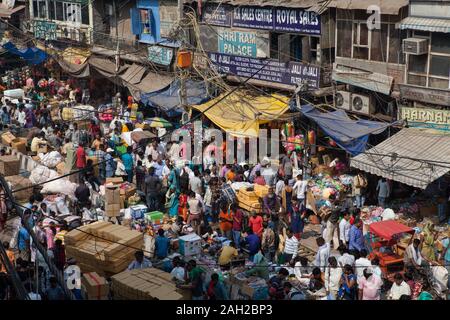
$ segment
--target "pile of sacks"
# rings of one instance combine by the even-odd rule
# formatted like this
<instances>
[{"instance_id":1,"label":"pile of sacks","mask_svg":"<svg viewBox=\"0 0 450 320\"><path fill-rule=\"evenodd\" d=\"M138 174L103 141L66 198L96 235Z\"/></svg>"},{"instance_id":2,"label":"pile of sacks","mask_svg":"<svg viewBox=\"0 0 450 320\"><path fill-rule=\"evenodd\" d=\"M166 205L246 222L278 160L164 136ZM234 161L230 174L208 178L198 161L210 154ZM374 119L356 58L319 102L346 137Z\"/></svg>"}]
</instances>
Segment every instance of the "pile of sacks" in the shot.
<instances>
[{"instance_id":1,"label":"pile of sacks","mask_svg":"<svg viewBox=\"0 0 450 320\"><path fill-rule=\"evenodd\" d=\"M44 194L63 194L68 196L71 198L75 198L75 191L77 187L77 184L71 182L67 179L58 179L53 181L47 182L47 181L55 179L59 177L58 173L54 170L52 170L45 166L39 164L36 168L32 170L29 179L34 184L43 184L43 189L40 191Z\"/></svg>"}]
</instances>

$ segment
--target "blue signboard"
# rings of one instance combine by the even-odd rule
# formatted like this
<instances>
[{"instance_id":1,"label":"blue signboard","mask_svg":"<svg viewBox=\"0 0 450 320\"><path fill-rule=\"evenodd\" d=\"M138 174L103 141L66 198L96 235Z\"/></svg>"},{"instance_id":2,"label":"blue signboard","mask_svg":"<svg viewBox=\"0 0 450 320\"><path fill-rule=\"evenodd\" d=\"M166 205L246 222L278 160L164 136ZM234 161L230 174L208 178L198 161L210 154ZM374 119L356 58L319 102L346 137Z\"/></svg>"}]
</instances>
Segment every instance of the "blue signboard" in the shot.
<instances>
[{"instance_id":1,"label":"blue signboard","mask_svg":"<svg viewBox=\"0 0 450 320\"><path fill-rule=\"evenodd\" d=\"M318 90L320 82L320 67L313 65L297 62L291 62L285 63L270 59L259 59L248 57L243 57L217 53L208 53L210 59L214 64L219 72L246 78L250 78L263 81L288 85L298 85L304 80L308 81L309 88Z\"/></svg>"},{"instance_id":2,"label":"blue signboard","mask_svg":"<svg viewBox=\"0 0 450 320\"><path fill-rule=\"evenodd\" d=\"M273 9L271 8L258 7L248 6L233 7L232 23L233 27L242 27L256 29L260 29L269 30L273 29L274 20L273 19Z\"/></svg>"},{"instance_id":3,"label":"blue signboard","mask_svg":"<svg viewBox=\"0 0 450 320\"><path fill-rule=\"evenodd\" d=\"M270 8L250 6L228 7L213 7L209 6L211 13L205 12L203 21L214 25L229 26L231 21L231 26L235 27L257 29L273 31L290 32L317 35L321 35L321 20L319 15L312 11L307 11L303 9L291 8ZM230 11L232 11L232 15L230 17Z\"/></svg>"},{"instance_id":4,"label":"blue signboard","mask_svg":"<svg viewBox=\"0 0 450 320\"><path fill-rule=\"evenodd\" d=\"M293 32L321 35L321 25L320 16L314 12L310 11L305 11L301 9L275 8L274 26L274 30L278 31Z\"/></svg>"},{"instance_id":5,"label":"blue signboard","mask_svg":"<svg viewBox=\"0 0 450 320\"><path fill-rule=\"evenodd\" d=\"M218 33L218 48L220 53L228 54L233 55L253 57L257 57L256 32L250 32L236 31L228 29L220 29Z\"/></svg>"},{"instance_id":6,"label":"blue signboard","mask_svg":"<svg viewBox=\"0 0 450 320\"><path fill-rule=\"evenodd\" d=\"M207 4L205 7L202 17L202 21L211 25L220 26L224 26L231 27L231 19L232 11L231 7L227 5Z\"/></svg>"}]
</instances>

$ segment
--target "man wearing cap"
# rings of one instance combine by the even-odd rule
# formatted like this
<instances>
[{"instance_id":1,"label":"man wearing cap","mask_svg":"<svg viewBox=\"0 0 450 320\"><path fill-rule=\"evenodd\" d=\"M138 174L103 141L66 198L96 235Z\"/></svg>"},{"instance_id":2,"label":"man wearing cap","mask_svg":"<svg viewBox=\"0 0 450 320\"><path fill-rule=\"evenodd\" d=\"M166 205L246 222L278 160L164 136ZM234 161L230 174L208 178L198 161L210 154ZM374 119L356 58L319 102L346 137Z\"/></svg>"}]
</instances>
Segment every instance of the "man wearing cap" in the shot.
<instances>
[{"instance_id":1,"label":"man wearing cap","mask_svg":"<svg viewBox=\"0 0 450 320\"><path fill-rule=\"evenodd\" d=\"M363 272L363 277L359 281L359 300L381 300L380 294L383 283L382 279L378 275L374 274L373 267L367 267Z\"/></svg>"},{"instance_id":2,"label":"man wearing cap","mask_svg":"<svg viewBox=\"0 0 450 320\"><path fill-rule=\"evenodd\" d=\"M114 150L110 148L107 148L106 150L106 154L104 155L105 165L105 174L106 178L109 178L114 176L114 173L116 169L115 163L114 159L112 155L114 152Z\"/></svg>"}]
</instances>

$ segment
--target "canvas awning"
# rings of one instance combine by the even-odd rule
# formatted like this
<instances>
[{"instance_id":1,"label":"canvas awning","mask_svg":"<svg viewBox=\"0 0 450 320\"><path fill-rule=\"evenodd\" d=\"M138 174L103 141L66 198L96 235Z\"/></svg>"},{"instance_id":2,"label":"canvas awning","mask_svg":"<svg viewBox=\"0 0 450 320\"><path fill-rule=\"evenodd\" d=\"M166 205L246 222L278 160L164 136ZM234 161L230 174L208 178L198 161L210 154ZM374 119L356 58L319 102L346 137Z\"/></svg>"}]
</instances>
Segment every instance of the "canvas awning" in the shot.
<instances>
[{"instance_id":1,"label":"canvas awning","mask_svg":"<svg viewBox=\"0 0 450 320\"><path fill-rule=\"evenodd\" d=\"M129 66L125 73L121 76L122 80L129 83L133 85L139 84L141 81L143 76L144 76L146 69L145 67L137 64L131 64L133 65Z\"/></svg>"},{"instance_id":2,"label":"canvas awning","mask_svg":"<svg viewBox=\"0 0 450 320\"><path fill-rule=\"evenodd\" d=\"M173 81L174 77L170 75L160 74L150 71L139 83L134 84L130 82L127 82L123 79L124 84L130 91L133 97L138 100L141 100L144 95L162 90L169 86ZM126 78L125 75L122 78ZM143 70L145 71L145 67Z\"/></svg>"},{"instance_id":3,"label":"canvas awning","mask_svg":"<svg viewBox=\"0 0 450 320\"><path fill-rule=\"evenodd\" d=\"M346 68L342 66L337 65L332 72L332 79L335 81L344 83L381 93L386 95L390 95L393 82L394 78L380 73L371 72L355 69Z\"/></svg>"},{"instance_id":4,"label":"canvas awning","mask_svg":"<svg viewBox=\"0 0 450 320\"><path fill-rule=\"evenodd\" d=\"M13 14L25 9L26 6L24 5L20 5L16 7L12 8L8 8L5 6L3 4L0 8L0 18L11 18L11 17Z\"/></svg>"},{"instance_id":5,"label":"canvas awning","mask_svg":"<svg viewBox=\"0 0 450 320\"><path fill-rule=\"evenodd\" d=\"M110 60L105 58L101 58L96 56L91 56L88 61L89 65L96 69L99 73L106 77L110 78L116 76L116 68L116 64ZM119 75L124 72L127 68L127 66L121 66L118 71L117 75Z\"/></svg>"},{"instance_id":6,"label":"canvas awning","mask_svg":"<svg viewBox=\"0 0 450 320\"><path fill-rule=\"evenodd\" d=\"M385 221L375 222L369 225L369 231L381 238L389 241L405 233L414 234L415 230L405 225L400 223L393 220L389 220Z\"/></svg>"},{"instance_id":7,"label":"canvas awning","mask_svg":"<svg viewBox=\"0 0 450 320\"><path fill-rule=\"evenodd\" d=\"M403 30L407 29L412 30L435 32L450 33L450 20L442 19L421 18L417 17L407 17L395 26Z\"/></svg>"},{"instance_id":8,"label":"canvas awning","mask_svg":"<svg viewBox=\"0 0 450 320\"><path fill-rule=\"evenodd\" d=\"M261 95L253 96L243 92L237 91L224 98L224 94L201 105L192 106L197 110L204 113L209 119L223 130L235 136L246 137L258 137L259 131L259 125L275 120L289 109L289 98L278 94L274 94L270 96Z\"/></svg>"},{"instance_id":9,"label":"canvas awning","mask_svg":"<svg viewBox=\"0 0 450 320\"><path fill-rule=\"evenodd\" d=\"M392 124L387 124L382 122L363 120L354 120L350 119L344 110L338 110L331 112L321 112L311 105L305 105L300 108L303 115L316 122L324 132L330 136L338 145L352 155L356 155L364 151L370 134L379 134Z\"/></svg>"},{"instance_id":10,"label":"canvas awning","mask_svg":"<svg viewBox=\"0 0 450 320\"><path fill-rule=\"evenodd\" d=\"M404 128L399 132L364 153L357 156L351 159L350 166L372 174L396 181L412 186L424 189L431 183L450 171L450 135L435 133L418 129L408 128Z\"/></svg>"}]
</instances>

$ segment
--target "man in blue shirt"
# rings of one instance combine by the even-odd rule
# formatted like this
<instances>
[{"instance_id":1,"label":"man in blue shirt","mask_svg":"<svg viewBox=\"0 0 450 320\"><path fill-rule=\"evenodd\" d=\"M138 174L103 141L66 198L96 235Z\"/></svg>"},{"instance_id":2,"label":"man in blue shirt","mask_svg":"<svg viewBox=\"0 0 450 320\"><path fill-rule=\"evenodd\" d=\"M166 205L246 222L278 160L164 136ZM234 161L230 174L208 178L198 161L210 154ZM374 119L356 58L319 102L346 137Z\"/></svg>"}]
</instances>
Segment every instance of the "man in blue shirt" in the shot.
<instances>
[{"instance_id":1,"label":"man in blue shirt","mask_svg":"<svg viewBox=\"0 0 450 320\"><path fill-rule=\"evenodd\" d=\"M135 260L129 265L127 270L141 269L150 268L152 267L152 265L150 261L144 257L144 252L140 250L141 251L136 251L135 256Z\"/></svg>"},{"instance_id":2,"label":"man in blue shirt","mask_svg":"<svg viewBox=\"0 0 450 320\"><path fill-rule=\"evenodd\" d=\"M359 252L365 248L364 240L362 230L361 231L362 225L362 221L359 219L355 221L349 232L349 249L350 253L357 251Z\"/></svg>"},{"instance_id":3,"label":"man in blue shirt","mask_svg":"<svg viewBox=\"0 0 450 320\"><path fill-rule=\"evenodd\" d=\"M131 154L132 152L132 147L130 146L127 147L127 151L126 153L122 155L122 161L124 165L125 169L127 173L127 181L131 183L133 180L133 158Z\"/></svg>"},{"instance_id":4,"label":"man in blue shirt","mask_svg":"<svg viewBox=\"0 0 450 320\"><path fill-rule=\"evenodd\" d=\"M247 234L247 236L245 240L248 247L247 247L249 251L249 259L252 260L253 260L253 256L259 251L260 247L260 241L259 237L255 234L254 234L252 229L250 228L248 228L246 232Z\"/></svg>"},{"instance_id":5,"label":"man in blue shirt","mask_svg":"<svg viewBox=\"0 0 450 320\"><path fill-rule=\"evenodd\" d=\"M30 245L30 236L28 232L24 226L22 225L19 230L18 237L18 242L19 256L25 261L30 261L31 256Z\"/></svg>"},{"instance_id":6,"label":"man in blue shirt","mask_svg":"<svg viewBox=\"0 0 450 320\"><path fill-rule=\"evenodd\" d=\"M164 232L163 228L158 230L158 235L155 240L155 252L158 259L163 259L167 257L169 249L170 244L170 240L164 236Z\"/></svg>"}]
</instances>

